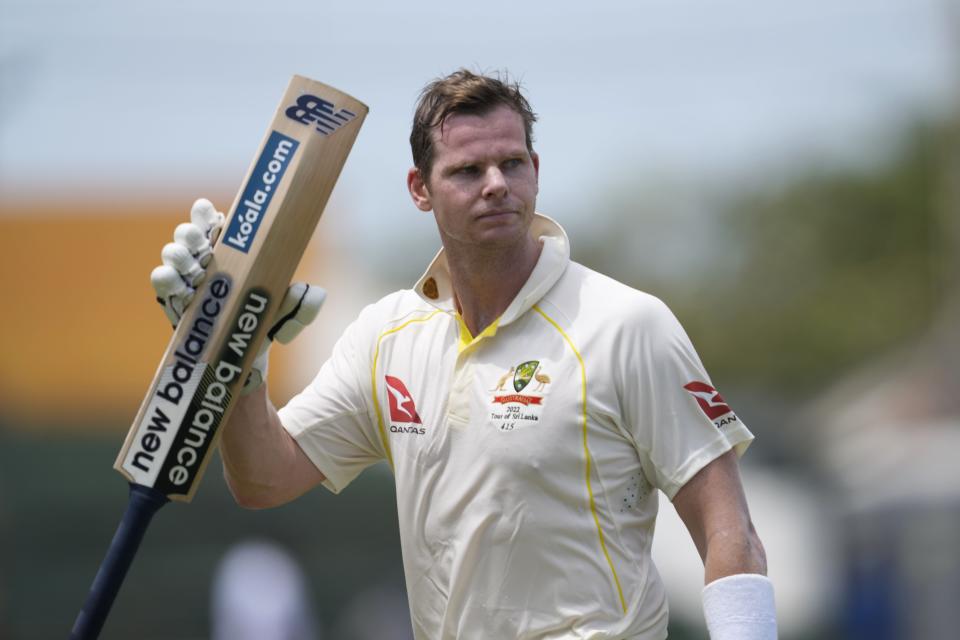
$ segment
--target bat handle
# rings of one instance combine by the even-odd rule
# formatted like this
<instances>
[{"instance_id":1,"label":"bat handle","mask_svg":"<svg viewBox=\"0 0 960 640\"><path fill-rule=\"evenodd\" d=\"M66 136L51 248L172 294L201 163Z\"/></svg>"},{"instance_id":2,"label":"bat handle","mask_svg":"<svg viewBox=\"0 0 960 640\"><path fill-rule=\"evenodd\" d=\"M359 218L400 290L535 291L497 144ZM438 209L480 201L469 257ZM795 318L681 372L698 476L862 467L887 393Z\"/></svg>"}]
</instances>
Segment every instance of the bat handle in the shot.
<instances>
[{"instance_id":1,"label":"bat handle","mask_svg":"<svg viewBox=\"0 0 960 640\"><path fill-rule=\"evenodd\" d=\"M153 516L169 499L164 494L154 488L131 483L127 508L98 571L84 604L76 620L70 635L70 640L93 640L97 638L149 524Z\"/></svg>"}]
</instances>

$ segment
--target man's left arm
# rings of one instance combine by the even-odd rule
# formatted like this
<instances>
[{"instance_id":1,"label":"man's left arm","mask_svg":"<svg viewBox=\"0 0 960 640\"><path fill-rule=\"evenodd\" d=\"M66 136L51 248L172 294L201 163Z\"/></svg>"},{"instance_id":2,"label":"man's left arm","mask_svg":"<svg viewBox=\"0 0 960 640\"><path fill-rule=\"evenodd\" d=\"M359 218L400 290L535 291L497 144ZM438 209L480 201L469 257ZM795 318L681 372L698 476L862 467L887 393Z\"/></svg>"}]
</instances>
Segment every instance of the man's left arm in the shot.
<instances>
[{"instance_id":1,"label":"man's left arm","mask_svg":"<svg viewBox=\"0 0 960 640\"><path fill-rule=\"evenodd\" d=\"M767 567L764 549L751 520L740 477L737 456L733 451L729 451L708 464L681 487L674 497L673 504L688 530L704 563L706 586L703 593L704 613L712 640L773 640L777 636L772 584L766 577Z\"/></svg>"}]
</instances>

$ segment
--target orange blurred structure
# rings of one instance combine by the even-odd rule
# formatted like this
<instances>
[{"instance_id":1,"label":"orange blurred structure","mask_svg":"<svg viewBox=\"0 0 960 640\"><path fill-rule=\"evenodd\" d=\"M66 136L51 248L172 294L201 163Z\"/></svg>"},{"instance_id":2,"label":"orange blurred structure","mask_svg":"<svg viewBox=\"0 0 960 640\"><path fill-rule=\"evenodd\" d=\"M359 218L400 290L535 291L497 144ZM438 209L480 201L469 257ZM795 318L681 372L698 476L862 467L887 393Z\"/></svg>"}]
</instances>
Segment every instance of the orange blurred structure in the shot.
<instances>
[{"instance_id":1,"label":"orange blurred structure","mask_svg":"<svg viewBox=\"0 0 960 640\"><path fill-rule=\"evenodd\" d=\"M6 426L36 429L126 430L141 402L171 335L169 324L155 302L148 277L177 224L186 220L191 201L189 197L146 198L120 195L99 201L86 198L79 203L66 199L6 201L0 205L0 288L4 293L4 312L0 318L0 418ZM284 400L306 383L303 379L292 380L281 353L271 368L271 391L277 400ZM296 277L317 282L317 238L313 238ZM230 201L219 197L220 207Z\"/></svg>"}]
</instances>

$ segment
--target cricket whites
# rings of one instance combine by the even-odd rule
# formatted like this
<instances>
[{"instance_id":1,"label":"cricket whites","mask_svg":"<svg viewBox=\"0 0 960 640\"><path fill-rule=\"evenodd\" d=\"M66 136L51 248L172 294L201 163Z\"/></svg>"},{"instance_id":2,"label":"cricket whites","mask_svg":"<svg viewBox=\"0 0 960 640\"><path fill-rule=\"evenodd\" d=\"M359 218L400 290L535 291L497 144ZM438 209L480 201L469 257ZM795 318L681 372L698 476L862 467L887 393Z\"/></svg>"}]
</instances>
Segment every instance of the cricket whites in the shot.
<instances>
[{"instance_id":1,"label":"cricket whites","mask_svg":"<svg viewBox=\"0 0 960 640\"><path fill-rule=\"evenodd\" d=\"M114 466L130 483L130 502L71 633L71 640L96 639L154 512L169 500L189 502L194 495L217 442L220 428L226 421L331 192L368 111L365 105L345 93L301 76L294 76L289 84L219 235L203 282L176 329Z\"/></svg>"}]
</instances>

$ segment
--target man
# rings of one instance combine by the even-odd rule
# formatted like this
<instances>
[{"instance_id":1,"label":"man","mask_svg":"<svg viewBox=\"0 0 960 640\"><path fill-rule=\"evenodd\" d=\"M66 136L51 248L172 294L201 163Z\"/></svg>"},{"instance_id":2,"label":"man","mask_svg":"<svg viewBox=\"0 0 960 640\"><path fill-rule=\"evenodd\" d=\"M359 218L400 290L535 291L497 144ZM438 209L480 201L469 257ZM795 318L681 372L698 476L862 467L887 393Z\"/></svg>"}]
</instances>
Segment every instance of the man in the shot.
<instances>
[{"instance_id":1,"label":"man","mask_svg":"<svg viewBox=\"0 0 960 640\"><path fill-rule=\"evenodd\" d=\"M753 438L712 386L682 328L662 302L570 261L567 236L556 222L535 213L540 159L531 145L534 114L517 85L461 70L427 85L420 98L411 135L414 164L406 179L415 206L435 216L443 248L414 289L397 292L366 308L344 334L312 384L278 412L270 403L259 373L221 434L225 477L239 504L255 509L282 504L321 484L338 493L367 466L386 459L395 474L402 550L414 632L417 638L666 638L666 594L649 556L660 488L674 503L705 563L704 611L713 639L774 638L776 628L763 548L753 529L738 474L737 457Z\"/></svg>"}]
</instances>

